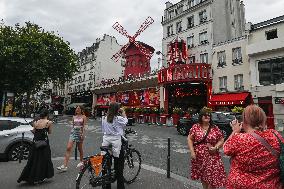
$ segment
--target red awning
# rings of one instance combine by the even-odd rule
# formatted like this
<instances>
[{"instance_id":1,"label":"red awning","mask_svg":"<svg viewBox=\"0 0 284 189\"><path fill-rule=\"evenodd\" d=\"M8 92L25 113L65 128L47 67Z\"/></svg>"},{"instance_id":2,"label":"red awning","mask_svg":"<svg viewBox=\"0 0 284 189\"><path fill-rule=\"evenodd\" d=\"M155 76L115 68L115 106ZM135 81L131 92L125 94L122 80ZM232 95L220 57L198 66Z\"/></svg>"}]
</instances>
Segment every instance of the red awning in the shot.
<instances>
[{"instance_id":1,"label":"red awning","mask_svg":"<svg viewBox=\"0 0 284 189\"><path fill-rule=\"evenodd\" d=\"M251 94L247 92L242 92L244 93L230 93L220 94L212 95L211 99L209 100L209 104L213 106L221 106L236 105L240 105L245 104L245 102L246 98Z\"/></svg>"}]
</instances>

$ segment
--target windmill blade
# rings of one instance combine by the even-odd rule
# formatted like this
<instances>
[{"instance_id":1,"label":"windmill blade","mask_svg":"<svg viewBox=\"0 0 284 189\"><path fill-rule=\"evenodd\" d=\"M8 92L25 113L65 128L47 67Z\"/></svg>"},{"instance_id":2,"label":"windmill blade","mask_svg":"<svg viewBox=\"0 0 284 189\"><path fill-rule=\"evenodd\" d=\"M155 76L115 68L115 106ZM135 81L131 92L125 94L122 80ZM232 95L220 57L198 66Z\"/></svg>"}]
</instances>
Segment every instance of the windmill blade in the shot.
<instances>
[{"instance_id":1,"label":"windmill blade","mask_svg":"<svg viewBox=\"0 0 284 189\"><path fill-rule=\"evenodd\" d=\"M152 52L148 49L146 48L142 45L136 41L135 40L134 44L140 51L142 53L146 56L147 59L150 59L152 57L153 53L154 52Z\"/></svg>"},{"instance_id":2,"label":"windmill blade","mask_svg":"<svg viewBox=\"0 0 284 189\"><path fill-rule=\"evenodd\" d=\"M150 15L142 24L139 29L138 29L136 33L133 37L135 39L139 34L140 36L141 31L142 33L147 27L148 29L148 26L152 24L154 21L152 17L151 19Z\"/></svg>"},{"instance_id":3,"label":"windmill blade","mask_svg":"<svg viewBox=\"0 0 284 189\"><path fill-rule=\"evenodd\" d=\"M129 38L131 38L131 37L128 33L123 27L124 26L121 26L117 21L112 27L120 33L125 36Z\"/></svg>"},{"instance_id":4,"label":"windmill blade","mask_svg":"<svg viewBox=\"0 0 284 189\"><path fill-rule=\"evenodd\" d=\"M123 56L126 50L130 44L131 43L127 43L127 44L123 46L120 50L121 51L119 51L115 54L113 55L111 59L116 62L118 62L119 59L121 59L119 58Z\"/></svg>"}]
</instances>

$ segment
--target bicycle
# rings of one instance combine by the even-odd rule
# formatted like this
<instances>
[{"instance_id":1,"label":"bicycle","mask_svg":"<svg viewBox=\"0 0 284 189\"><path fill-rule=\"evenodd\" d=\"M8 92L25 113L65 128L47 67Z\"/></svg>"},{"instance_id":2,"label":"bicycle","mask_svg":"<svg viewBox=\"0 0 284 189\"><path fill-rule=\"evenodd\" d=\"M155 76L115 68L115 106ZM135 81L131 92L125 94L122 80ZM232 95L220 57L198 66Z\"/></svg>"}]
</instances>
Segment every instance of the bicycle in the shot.
<instances>
[{"instance_id":1,"label":"bicycle","mask_svg":"<svg viewBox=\"0 0 284 189\"><path fill-rule=\"evenodd\" d=\"M112 166L112 155L111 146L106 147L100 147L101 151L103 151L105 155L98 154L90 156L83 158L83 166L77 176L76 181L76 189L96 187L99 186L104 186L110 183L115 182L115 172ZM129 134L136 134L136 131L130 129L126 129L122 142L122 147L124 151L124 169L123 174L125 183L129 184L133 183L138 176L140 172L141 168L141 156L139 151L134 148L128 143L127 136ZM127 173L130 172L130 174Z\"/></svg>"}]
</instances>

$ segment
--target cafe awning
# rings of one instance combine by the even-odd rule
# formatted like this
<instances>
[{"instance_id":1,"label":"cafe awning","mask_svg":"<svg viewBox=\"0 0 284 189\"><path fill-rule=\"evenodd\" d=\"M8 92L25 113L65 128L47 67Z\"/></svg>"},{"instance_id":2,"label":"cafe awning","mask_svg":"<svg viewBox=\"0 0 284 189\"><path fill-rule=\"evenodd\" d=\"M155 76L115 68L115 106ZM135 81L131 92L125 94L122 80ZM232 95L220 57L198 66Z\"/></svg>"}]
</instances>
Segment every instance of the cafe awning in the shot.
<instances>
[{"instance_id":1,"label":"cafe awning","mask_svg":"<svg viewBox=\"0 0 284 189\"><path fill-rule=\"evenodd\" d=\"M209 101L209 105L214 106L226 106L237 105L241 105L245 104L245 103L249 96L251 96L249 92L244 92L240 93L230 93L218 94L212 95L211 99Z\"/></svg>"}]
</instances>

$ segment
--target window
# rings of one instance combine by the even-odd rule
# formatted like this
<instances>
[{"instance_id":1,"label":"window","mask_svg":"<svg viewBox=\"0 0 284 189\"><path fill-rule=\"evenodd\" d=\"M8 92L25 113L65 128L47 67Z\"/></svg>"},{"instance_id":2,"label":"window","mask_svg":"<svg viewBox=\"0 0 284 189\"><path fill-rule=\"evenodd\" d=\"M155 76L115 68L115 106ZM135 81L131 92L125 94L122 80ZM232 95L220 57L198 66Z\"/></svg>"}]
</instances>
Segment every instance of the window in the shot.
<instances>
[{"instance_id":1,"label":"window","mask_svg":"<svg viewBox=\"0 0 284 189\"><path fill-rule=\"evenodd\" d=\"M189 1L190 7L196 6L195 5L195 0L189 0L190 2Z\"/></svg>"},{"instance_id":2,"label":"window","mask_svg":"<svg viewBox=\"0 0 284 189\"><path fill-rule=\"evenodd\" d=\"M167 36L173 35L173 25L171 25L167 27Z\"/></svg>"},{"instance_id":3,"label":"window","mask_svg":"<svg viewBox=\"0 0 284 189\"><path fill-rule=\"evenodd\" d=\"M219 87L220 91L227 91L227 76L222 76L224 77L219 77Z\"/></svg>"},{"instance_id":4,"label":"window","mask_svg":"<svg viewBox=\"0 0 284 189\"><path fill-rule=\"evenodd\" d=\"M238 48L233 48L232 51L232 58L233 60L232 59L233 65L238 64L240 64L242 61L241 47L236 47Z\"/></svg>"},{"instance_id":5,"label":"window","mask_svg":"<svg viewBox=\"0 0 284 189\"><path fill-rule=\"evenodd\" d=\"M273 59L261 61L258 64L259 78L259 82L262 86L263 85L279 84L284 83L284 58L275 58L277 59Z\"/></svg>"},{"instance_id":6,"label":"window","mask_svg":"<svg viewBox=\"0 0 284 189\"><path fill-rule=\"evenodd\" d=\"M202 53L204 54L200 54L200 63L208 63L208 53Z\"/></svg>"},{"instance_id":7,"label":"window","mask_svg":"<svg viewBox=\"0 0 284 189\"><path fill-rule=\"evenodd\" d=\"M234 75L234 89L237 90L243 90L244 89L243 86L243 74L237 74L239 75Z\"/></svg>"},{"instance_id":8,"label":"window","mask_svg":"<svg viewBox=\"0 0 284 189\"><path fill-rule=\"evenodd\" d=\"M199 15L200 24L201 24L207 21L207 19L206 10L204 10L200 12Z\"/></svg>"},{"instance_id":9,"label":"window","mask_svg":"<svg viewBox=\"0 0 284 189\"><path fill-rule=\"evenodd\" d=\"M191 37L187 37L187 47L190 48L194 47L194 36L189 36Z\"/></svg>"},{"instance_id":10,"label":"window","mask_svg":"<svg viewBox=\"0 0 284 189\"><path fill-rule=\"evenodd\" d=\"M195 63L195 56L190 56L189 59L189 63Z\"/></svg>"},{"instance_id":11,"label":"window","mask_svg":"<svg viewBox=\"0 0 284 189\"><path fill-rule=\"evenodd\" d=\"M203 32L199 34L199 42L200 44L204 44L208 43L207 34L207 32Z\"/></svg>"},{"instance_id":12,"label":"window","mask_svg":"<svg viewBox=\"0 0 284 189\"><path fill-rule=\"evenodd\" d=\"M187 18L188 24L187 23L187 28L191 28L194 27L194 16L191 16Z\"/></svg>"},{"instance_id":13,"label":"window","mask_svg":"<svg viewBox=\"0 0 284 189\"><path fill-rule=\"evenodd\" d=\"M225 51L220 51L222 52L218 52L217 55L218 63L217 67L221 67L226 66L226 56Z\"/></svg>"},{"instance_id":14,"label":"window","mask_svg":"<svg viewBox=\"0 0 284 189\"><path fill-rule=\"evenodd\" d=\"M182 32L182 22L180 21L176 23L176 33L178 33Z\"/></svg>"},{"instance_id":15,"label":"window","mask_svg":"<svg viewBox=\"0 0 284 189\"><path fill-rule=\"evenodd\" d=\"M20 126L20 123L15 121L5 120L1 120L0 123L0 131L15 129L16 127Z\"/></svg>"},{"instance_id":16,"label":"window","mask_svg":"<svg viewBox=\"0 0 284 189\"><path fill-rule=\"evenodd\" d=\"M276 38L278 38L277 33L277 29L273 29L275 30L267 31L266 34L266 39L268 40Z\"/></svg>"}]
</instances>

